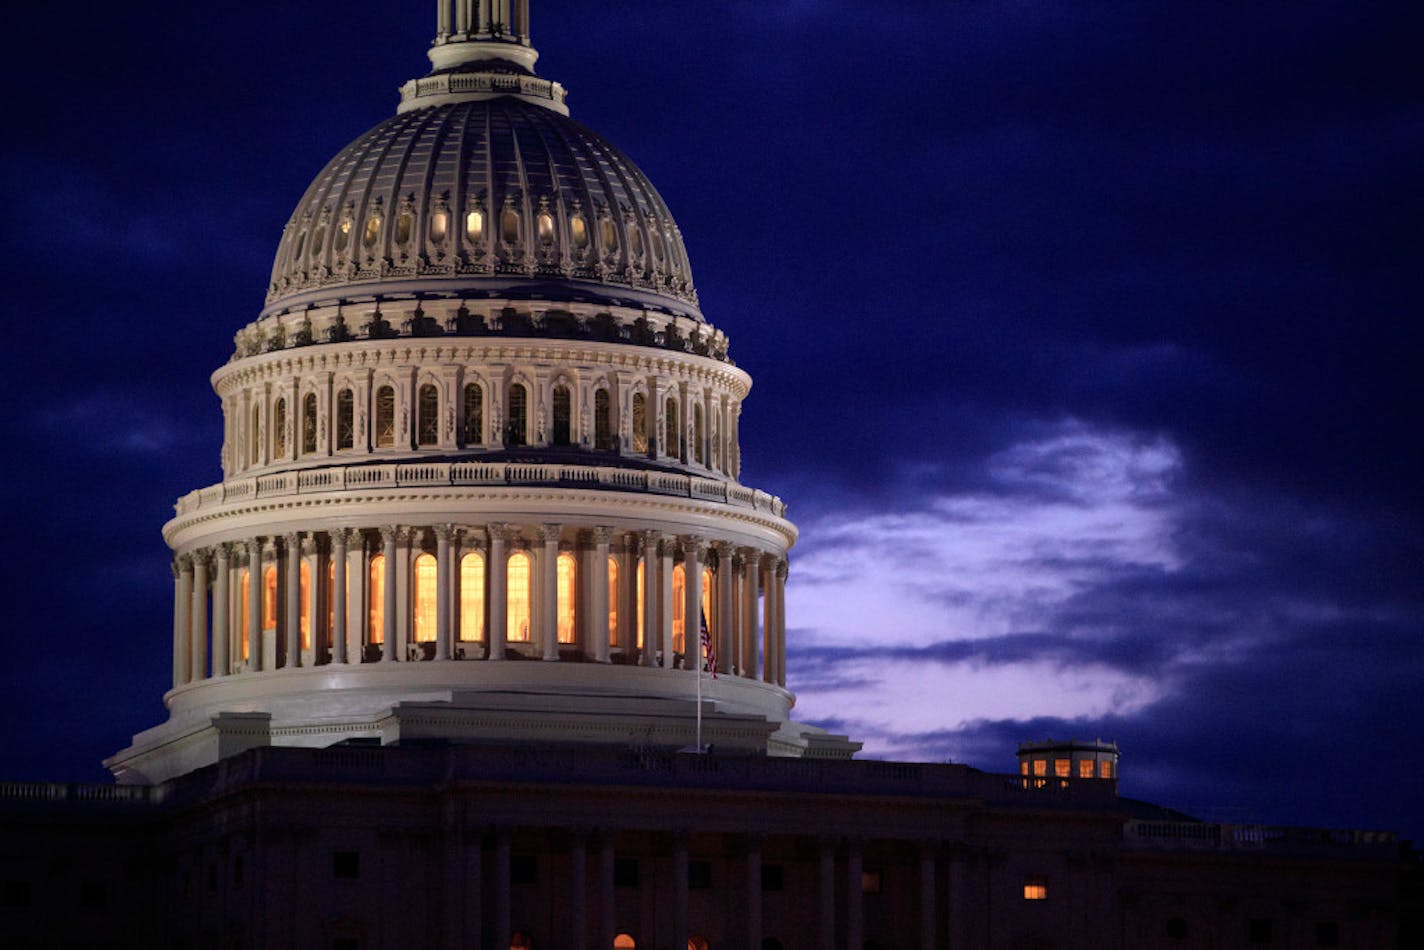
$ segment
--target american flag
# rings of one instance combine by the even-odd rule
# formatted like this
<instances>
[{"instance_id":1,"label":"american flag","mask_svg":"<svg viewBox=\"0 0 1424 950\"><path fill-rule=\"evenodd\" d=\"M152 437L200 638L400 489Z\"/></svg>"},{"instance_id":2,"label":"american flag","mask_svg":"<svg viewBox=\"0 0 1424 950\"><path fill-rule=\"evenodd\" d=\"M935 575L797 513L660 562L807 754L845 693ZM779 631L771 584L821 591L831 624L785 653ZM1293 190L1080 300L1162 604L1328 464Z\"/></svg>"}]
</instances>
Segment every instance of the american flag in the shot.
<instances>
[{"instance_id":1,"label":"american flag","mask_svg":"<svg viewBox=\"0 0 1424 950\"><path fill-rule=\"evenodd\" d=\"M716 657L706 616L705 611L700 614L700 637L701 647L705 656L707 668L713 678L717 678L717 666Z\"/></svg>"}]
</instances>

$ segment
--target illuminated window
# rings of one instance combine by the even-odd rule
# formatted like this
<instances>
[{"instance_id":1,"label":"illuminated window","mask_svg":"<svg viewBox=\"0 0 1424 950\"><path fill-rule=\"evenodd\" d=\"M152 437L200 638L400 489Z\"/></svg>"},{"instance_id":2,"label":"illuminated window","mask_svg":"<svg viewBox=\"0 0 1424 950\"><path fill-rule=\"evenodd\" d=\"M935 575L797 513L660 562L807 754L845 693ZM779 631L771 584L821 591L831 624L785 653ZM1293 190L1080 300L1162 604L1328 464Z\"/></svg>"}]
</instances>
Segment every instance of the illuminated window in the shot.
<instances>
[{"instance_id":1,"label":"illuminated window","mask_svg":"<svg viewBox=\"0 0 1424 950\"><path fill-rule=\"evenodd\" d=\"M310 566L304 557L299 564L299 625L301 648L306 650L311 648L310 612L309 608L311 592Z\"/></svg>"},{"instance_id":2,"label":"illuminated window","mask_svg":"<svg viewBox=\"0 0 1424 950\"><path fill-rule=\"evenodd\" d=\"M1071 773L1071 761L1068 759L1055 759L1054 764L1054 771L1055 777L1062 778L1070 777Z\"/></svg>"},{"instance_id":3,"label":"illuminated window","mask_svg":"<svg viewBox=\"0 0 1424 950\"><path fill-rule=\"evenodd\" d=\"M1113 763L1109 760L1104 760L1099 763L1099 777L1105 779L1113 778Z\"/></svg>"},{"instance_id":4,"label":"illuminated window","mask_svg":"<svg viewBox=\"0 0 1424 950\"><path fill-rule=\"evenodd\" d=\"M600 228L604 253L609 255L618 249L616 228L611 218L603 217L600 221Z\"/></svg>"},{"instance_id":5,"label":"illuminated window","mask_svg":"<svg viewBox=\"0 0 1424 950\"><path fill-rule=\"evenodd\" d=\"M646 454L648 450L648 434L646 397L641 393L635 393L632 398L632 443L634 452Z\"/></svg>"},{"instance_id":6,"label":"illuminated window","mask_svg":"<svg viewBox=\"0 0 1424 950\"><path fill-rule=\"evenodd\" d=\"M465 227L466 237L472 242L481 242L484 238L484 213L480 210L471 210L466 216Z\"/></svg>"},{"instance_id":7,"label":"illuminated window","mask_svg":"<svg viewBox=\"0 0 1424 950\"><path fill-rule=\"evenodd\" d=\"M512 446L522 446L527 444L528 405L528 392L524 385L516 383L509 387L508 399L509 407L505 444Z\"/></svg>"},{"instance_id":8,"label":"illuminated window","mask_svg":"<svg viewBox=\"0 0 1424 950\"><path fill-rule=\"evenodd\" d=\"M560 554L557 560L557 639L560 644L572 644L576 642L576 560L573 554L566 552Z\"/></svg>"},{"instance_id":9,"label":"illuminated window","mask_svg":"<svg viewBox=\"0 0 1424 950\"><path fill-rule=\"evenodd\" d=\"M686 627L686 575L683 565L674 566L672 577L672 648L675 653L684 652L684 646Z\"/></svg>"},{"instance_id":10,"label":"illuminated window","mask_svg":"<svg viewBox=\"0 0 1424 950\"><path fill-rule=\"evenodd\" d=\"M701 605L702 616L708 622L709 635L715 636L716 629L713 605L713 592L714 576L710 566L704 566L702 570ZM696 628L700 636L700 625Z\"/></svg>"},{"instance_id":11,"label":"illuminated window","mask_svg":"<svg viewBox=\"0 0 1424 950\"><path fill-rule=\"evenodd\" d=\"M555 446L567 446L571 444L571 399L570 390L564 386L556 386L553 392L553 420L552 441Z\"/></svg>"},{"instance_id":12,"label":"illuminated window","mask_svg":"<svg viewBox=\"0 0 1424 950\"><path fill-rule=\"evenodd\" d=\"M334 570L335 564L333 560L328 560L325 584L325 607L322 626L326 639L326 644L334 644L335 640L334 621L335 580Z\"/></svg>"},{"instance_id":13,"label":"illuminated window","mask_svg":"<svg viewBox=\"0 0 1424 950\"><path fill-rule=\"evenodd\" d=\"M644 240L642 232L635 224L629 224L627 230L630 244L634 258L640 261L644 257L645 251Z\"/></svg>"},{"instance_id":14,"label":"illuminated window","mask_svg":"<svg viewBox=\"0 0 1424 950\"><path fill-rule=\"evenodd\" d=\"M645 641L645 621L644 588L645 582L644 559L640 559L636 571L635 596L637 616L637 640L636 647L641 649Z\"/></svg>"},{"instance_id":15,"label":"illuminated window","mask_svg":"<svg viewBox=\"0 0 1424 950\"><path fill-rule=\"evenodd\" d=\"M314 454L317 450L317 435L318 431L317 408L317 397L315 393L308 393L303 400L302 423L302 438L301 449L303 454Z\"/></svg>"},{"instance_id":16,"label":"illuminated window","mask_svg":"<svg viewBox=\"0 0 1424 950\"><path fill-rule=\"evenodd\" d=\"M287 407L285 398L279 398L276 402L274 410L273 429L273 458L279 458L285 456L287 449Z\"/></svg>"},{"instance_id":17,"label":"illuminated window","mask_svg":"<svg viewBox=\"0 0 1424 950\"><path fill-rule=\"evenodd\" d=\"M618 567L617 560L610 556L607 563L608 571L608 613L610 646L621 646L618 624L618 604L619 586Z\"/></svg>"},{"instance_id":18,"label":"illuminated window","mask_svg":"<svg viewBox=\"0 0 1424 950\"><path fill-rule=\"evenodd\" d=\"M415 640L418 643L433 643L436 639L437 607L437 565L435 557L429 554L422 554L416 558L413 568L414 594L413 592Z\"/></svg>"},{"instance_id":19,"label":"illuminated window","mask_svg":"<svg viewBox=\"0 0 1424 950\"><path fill-rule=\"evenodd\" d=\"M608 390L599 388L595 393L594 399L595 431L595 448L600 451L611 451L613 447L613 435L611 413L611 402Z\"/></svg>"},{"instance_id":20,"label":"illuminated window","mask_svg":"<svg viewBox=\"0 0 1424 950\"><path fill-rule=\"evenodd\" d=\"M352 389L343 389L337 394L336 407L336 450L350 449L354 447L354 398Z\"/></svg>"},{"instance_id":21,"label":"illuminated window","mask_svg":"<svg viewBox=\"0 0 1424 950\"><path fill-rule=\"evenodd\" d=\"M1027 776L1029 773L1029 764L1026 760L1020 762L1020 769L1021 775Z\"/></svg>"},{"instance_id":22,"label":"illuminated window","mask_svg":"<svg viewBox=\"0 0 1424 950\"><path fill-rule=\"evenodd\" d=\"M546 212L541 212L537 217L537 226L538 236L540 243L546 246L552 245L555 237L555 229L553 216Z\"/></svg>"},{"instance_id":23,"label":"illuminated window","mask_svg":"<svg viewBox=\"0 0 1424 950\"><path fill-rule=\"evenodd\" d=\"M482 554L475 552L464 555L461 561L460 587L461 615L460 637L462 641L478 641L484 639L485 562Z\"/></svg>"},{"instance_id":24,"label":"illuminated window","mask_svg":"<svg viewBox=\"0 0 1424 950\"><path fill-rule=\"evenodd\" d=\"M381 227L381 218L377 215L371 215L366 223L363 239L363 244L368 249L374 247L379 238Z\"/></svg>"},{"instance_id":25,"label":"illuminated window","mask_svg":"<svg viewBox=\"0 0 1424 950\"><path fill-rule=\"evenodd\" d=\"M681 434L678 416L678 405L676 399L669 399L666 404L665 423L665 437L664 450L667 454L676 456L680 455L680 442Z\"/></svg>"},{"instance_id":26,"label":"illuminated window","mask_svg":"<svg viewBox=\"0 0 1424 950\"><path fill-rule=\"evenodd\" d=\"M432 213L430 221L429 236L432 243L441 244L446 240L449 224L449 214L442 210Z\"/></svg>"},{"instance_id":27,"label":"illuminated window","mask_svg":"<svg viewBox=\"0 0 1424 950\"><path fill-rule=\"evenodd\" d=\"M635 940L630 934L622 933L616 936L613 943L614 950L636 950L637 945Z\"/></svg>"},{"instance_id":28,"label":"illuminated window","mask_svg":"<svg viewBox=\"0 0 1424 950\"><path fill-rule=\"evenodd\" d=\"M1078 778L1093 778L1095 770L1093 761L1088 759L1079 760Z\"/></svg>"},{"instance_id":29,"label":"illuminated window","mask_svg":"<svg viewBox=\"0 0 1424 950\"><path fill-rule=\"evenodd\" d=\"M389 448L395 446L395 393L393 387L386 385L377 389L375 404L375 443L377 448Z\"/></svg>"},{"instance_id":30,"label":"illuminated window","mask_svg":"<svg viewBox=\"0 0 1424 950\"><path fill-rule=\"evenodd\" d=\"M439 398L437 386L428 383L421 386L418 392L417 409L417 433L418 445L436 445L439 440Z\"/></svg>"},{"instance_id":31,"label":"illuminated window","mask_svg":"<svg viewBox=\"0 0 1424 950\"><path fill-rule=\"evenodd\" d=\"M570 224L571 232L574 246L581 250L586 249L589 242L589 236L586 222L582 215L577 214L572 217Z\"/></svg>"},{"instance_id":32,"label":"illuminated window","mask_svg":"<svg viewBox=\"0 0 1424 950\"><path fill-rule=\"evenodd\" d=\"M409 243L412 234L413 226L413 215L409 212L403 212L398 215L395 236L396 243L403 246Z\"/></svg>"},{"instance_id":33,"label":"illuminated window","mask_svg":"<svg viewBox=\"0 0 1424 950\"><path fill-rule=\"evenodd\" d=\"M384 641L385 561L384 555L379 554L372 557L369 564L368 615L368 643L381 645Z\"/></svg>"},{"instance_id":34,"label":"illuminated window","mask_svg":"<svg viewBox=\"0 0 1424 950\"><path fill-rule=\"evenodd\" d=\"M240 605L239 612L240 616L238 634L240 655L243 660L249 659L250 651L248 632L250 621L250 598L251 574L249 569L243 569L240 574Z\"/></svg>"},{"instance_id":35,"label":"illuminated window","mask_svg":"<svg viewBox=\"0 0 1424 950\"><path fill-rule=\"evenodd\" d=\"M694 446L693 450L694 460L699 464L705 464L704 423L703 408L701 404L694 404L693 410L694 426L693 436L694 440Z\"/></svg>"},{"instance_id":36,"label":"illuminated window","mask_svg":"<svg viewBox=\"0 0 1424 950\"><path fill-rule=\"evenodd\" d=\"M501 238L507 245L516 245L520 243L520 215L511 208L505 210L501 216Z\"/></svg>"},{"instance_id":37,"label":"illuminated window","mask_svg":"<svg viewBox=\"0 0 1424 950\"><path fill-rule=\"evenodd\" d=\"M1046 776L1047 772L1047 761L1042 759L1036 759L1033 763L1033 771L1035 776Z\"/></svg>"},{"instance_id":38,"label":"illuminated window","mask_svg":"<svg viewBox=\"0 0 1424 950\"><path fill-rule=\"evenodd\" d=\"M261 451L260 435L261 427L261 414L260 407L254 407L251 416L251 423L249 433L249 465L255 465L260 461Z\"/></svg>"},{"instance_id":39,"label":"illuminated window","mask_svg":"<svg viewBox=\"0 0 1424 950\"><path fill-rule=\"evenodd\" d=\"M530 559L525 552L517 552L509 557L507 567L507 639L511 642L530 642L530 632L531 594Z\"/></svg>"},{"instance_id":40,"label":"illuminated window","mask_svg":"<svg viewBox=\"0 0 1424 950\"><path fill-rule=\"evenodd\" d=\"M349 244L350 236L352 229L352 222L349 218L342 221L337 230L335 242L335 250L339 253L345 251Z\"/></svg>"},{"instance_id":41,"label":"illuminated window","mask_svg":"<svg viewBox=\"0 0 1424 950\"><path fill-rule=\"evenodd\" d=\"M262 618L264 630L275 630L277 623L277 572L275 566L269 566L263 572L263 614Z\"/></svg>"},{"instance_id":42,"label":"illuminated window","mask_svg":"<svg viewBox=\"0 0 1424 950\"><path fill-rule=\"evenodd\" d=\"M463 411L462 428L463 444L468 447L483 444L483 390L478 384L470 383L463 388Z\"/></svg>"},{"instance_id":43,"label":"illuminated window","mask_svg":"<svg viewBox=\"0 0 1424 950\"><path fill-rule=\"evenodd\" d=\"M1038 876L1029 876L1024 879L1023 890L1024 901L1042 901L1048 899L1048 883L1046 877Z\"/></svg>"}]
</instances>

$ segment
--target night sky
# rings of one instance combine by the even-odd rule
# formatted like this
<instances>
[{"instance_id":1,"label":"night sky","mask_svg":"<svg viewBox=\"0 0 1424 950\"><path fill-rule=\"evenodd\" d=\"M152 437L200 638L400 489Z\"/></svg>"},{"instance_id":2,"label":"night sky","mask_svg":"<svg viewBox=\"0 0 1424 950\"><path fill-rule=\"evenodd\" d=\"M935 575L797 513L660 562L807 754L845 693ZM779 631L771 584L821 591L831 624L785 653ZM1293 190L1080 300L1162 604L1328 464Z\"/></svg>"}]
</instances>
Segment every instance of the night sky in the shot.
<instances>
[{"instance_id":1,"label":"night sky","mask_svg":"<svg viewBox=\"0 0 1424 950\"><path fill-rule=\"evenodd\" d=\"M738 0L534 0L541 73L568 86L573 115L623 148L658 185L685 234L704 308L756 382L743 416L744 482L785 497L801 532L788 585L789 670L800 717L865 740L867 754L1011 770L1020 740L1101 736L1123 747L1121 792L1217 820L1393 829L1424 840L1424 397L1418 336L1424 269L1424 29L1418 3ZM5 341L1 350L5 596L3 778L103 781L100 760L161 719L171 672L172 582L160 529L178 495L219 481L220 410L207 377L231 355L233 334L259 311L281 229L308 182L343 145L394 112L397 85L426 71L435 4L363 1L26 5L7 14L3 161Z\"/></svg>"}]
</instances>

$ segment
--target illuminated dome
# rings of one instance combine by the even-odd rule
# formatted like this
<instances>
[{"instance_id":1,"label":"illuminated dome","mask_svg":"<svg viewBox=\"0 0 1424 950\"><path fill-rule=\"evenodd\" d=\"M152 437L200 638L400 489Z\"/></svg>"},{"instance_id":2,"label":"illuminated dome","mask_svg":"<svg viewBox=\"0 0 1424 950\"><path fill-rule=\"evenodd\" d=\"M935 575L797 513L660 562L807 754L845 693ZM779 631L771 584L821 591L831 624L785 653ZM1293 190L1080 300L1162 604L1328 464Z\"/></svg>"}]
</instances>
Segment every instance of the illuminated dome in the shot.
<instances>
[{"instance_id":1,"label":"illuminated dome","mask_svg":"<svg viewBox=\"0 0 1424 950\"><path fill-rule=\"evenodd\" d=\"M441 1L430 76L405 84L398 114L343 150L313 182L282 236L268 306L235 336L234 354L211 378L223 411L222 482L185 494L163 533L174 554L173 687L164 697L170 717L106 763L121 782L159 782L253 746L484 740L678 747L702 740L755 754L849 757L856 744L793 721L785 667L785 582L796 533L779 498L740 484L739 417L752 380L728 359L728 339L699 313L680 234L652 185L620 152L567 117L562 87L534 75L527 0ZM721 675L705 676L701 629Z\"/></svg>"}]
</instances>

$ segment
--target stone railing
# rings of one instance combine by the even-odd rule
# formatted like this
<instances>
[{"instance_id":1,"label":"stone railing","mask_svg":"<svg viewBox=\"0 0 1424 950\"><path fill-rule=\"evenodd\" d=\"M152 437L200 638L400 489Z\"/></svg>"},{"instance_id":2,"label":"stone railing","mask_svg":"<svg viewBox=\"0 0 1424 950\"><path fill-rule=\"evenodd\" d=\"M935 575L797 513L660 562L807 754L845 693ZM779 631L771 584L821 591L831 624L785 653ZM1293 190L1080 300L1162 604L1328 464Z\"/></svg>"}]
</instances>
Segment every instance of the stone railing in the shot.
<instances>
[{"instance_id":1,"label":"stone railing","mask_svg":"<svg viewBox=\"0 0 1424 950\"><path fill-rule=\"evenodd\" d=\"M453 462L437 463L419 462L400 464L333 466L242 478L188 493L175 504L177 516L187 515L231 502L296 495L402 487L491 486L518 486L539 485L640 492L690 498L764 512L779 518L786 517L786 503L771 494L726 481L665 472L568 464Z\"/></svg>"},{"instance_id":2,"label":"stone railing","mask_svg":"<svg viewBox=\"0 0 1424 950\"><path fill-rule=\"evenodd\" d=\"M0 782L0 802L25 802L55 804L66 803L107 804L121 806L155 804L163 798L162 787L131 785L110 785L33 782Z\"/></svg>"},{"instance_id":3,"label":"stone railing","mask_svg":"<svg viewBox=\"0 0 1424 950\"><path fill-rule=\"evenodd\" d=\"M1131 820L1124 825L1123 839L1131 847L1152 850L1209 850L1213 851L1274 850L1314 851L1323 849L1392 847L1398 844L1398 836L1392 832L1346 829L1322 829L1301 827L1224 823L1144 820Z\"/></svg>"}]
</instances>

